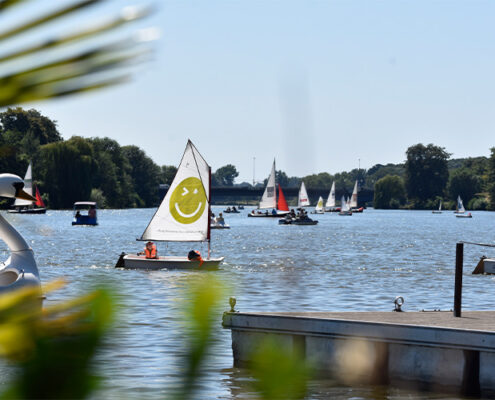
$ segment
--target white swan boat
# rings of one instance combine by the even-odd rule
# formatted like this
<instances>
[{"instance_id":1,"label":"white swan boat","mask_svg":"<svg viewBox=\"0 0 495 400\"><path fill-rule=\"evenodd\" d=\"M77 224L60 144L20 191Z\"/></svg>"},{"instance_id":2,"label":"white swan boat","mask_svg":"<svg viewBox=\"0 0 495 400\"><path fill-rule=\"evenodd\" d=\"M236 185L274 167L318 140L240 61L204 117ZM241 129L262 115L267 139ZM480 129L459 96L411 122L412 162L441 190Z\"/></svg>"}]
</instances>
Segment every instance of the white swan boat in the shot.
<instances>
[{"instance_id":1,"label":"white swan boat","mask_svg":"<svg viewBox=\"0 0 495 400\"><path fill-rule=\"evenodd\" d=\"M165 197L139 240L150 241L208 242L208 254L206 258L191 260L185 256L160 256L156 258L147 258L143 255L122 253L115 267L155 270L160 269L217 269L219 264L223 261L224 257L210 258L210 233L211 229L210 222L211 218L210 201L211 169L194 145L189 140L176 174Z\"/></svg>"},{"instance_id":2,"label":"white swan boat","mask_svg":"<svg viewBox=\"0 0 495 400\"><path fill-rule=\"evenodd\" d=\"M39 273L34 256L33 251L21 235L1 214L0 216L0 237L7 245L10 251L10 257L4 262L0 262L0 294L25 287L35 287L41 290ZM12 174L0 174L0 196L10 198L23 199L29 201L35 201L35 198L23 191L24 183L20 177Z\"/></svg>"}]
</instances>

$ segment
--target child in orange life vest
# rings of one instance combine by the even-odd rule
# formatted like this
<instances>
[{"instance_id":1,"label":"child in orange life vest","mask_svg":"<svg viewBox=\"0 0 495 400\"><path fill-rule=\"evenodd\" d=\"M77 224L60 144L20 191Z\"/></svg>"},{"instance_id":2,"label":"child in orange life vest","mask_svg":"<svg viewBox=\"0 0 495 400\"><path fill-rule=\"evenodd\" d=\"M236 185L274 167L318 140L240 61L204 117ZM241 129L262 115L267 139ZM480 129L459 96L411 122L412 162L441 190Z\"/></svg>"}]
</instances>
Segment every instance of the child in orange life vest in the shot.
<instances>
[{"instance_id":1,"label":"child in orange life vest","mask_svg":"<svg viewBox=\"0 0 495 400\"><path fill-rule=\"evenodd\" d=\"M145 255L145 258L150 259L154 259L158 258L157 253L156 245L153 242L149 241L147 243L143 252L138 253L138 255Z\"/></svg>"},{"instance_id":2,"label":"child in orange life vest","mask_svg":"<svg viewBox=\"0 0 495 400\"><path fill-rule=\"evenodd\" d=\"M199 261L199 266L201 267L204 262L199 251L191 250L188 254L188 259L191 261Z\"/></svg>"}]
</instances>

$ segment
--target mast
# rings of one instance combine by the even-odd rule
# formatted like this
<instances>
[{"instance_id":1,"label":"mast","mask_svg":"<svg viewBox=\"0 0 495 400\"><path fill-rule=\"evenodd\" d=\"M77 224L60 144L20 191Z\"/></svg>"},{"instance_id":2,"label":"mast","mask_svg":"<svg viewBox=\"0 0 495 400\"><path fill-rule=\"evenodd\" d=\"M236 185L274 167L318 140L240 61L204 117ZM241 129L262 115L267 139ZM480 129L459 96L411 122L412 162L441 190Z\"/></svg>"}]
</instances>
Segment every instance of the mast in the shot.
<instances>
[{"instance_id":1,"label":"mast","mask_svg":"<svg viewBox=\"0 0 495 400\"><path fill-rule=\"evenodd\" d=\"M208 223L207 232L208 252L208 259L210 259L211 247L211 239L210 241L211 233L211 166L208 166L209 182L209 188L208 192L209 196L208 201Z\"/></svg>"}]
</instances>

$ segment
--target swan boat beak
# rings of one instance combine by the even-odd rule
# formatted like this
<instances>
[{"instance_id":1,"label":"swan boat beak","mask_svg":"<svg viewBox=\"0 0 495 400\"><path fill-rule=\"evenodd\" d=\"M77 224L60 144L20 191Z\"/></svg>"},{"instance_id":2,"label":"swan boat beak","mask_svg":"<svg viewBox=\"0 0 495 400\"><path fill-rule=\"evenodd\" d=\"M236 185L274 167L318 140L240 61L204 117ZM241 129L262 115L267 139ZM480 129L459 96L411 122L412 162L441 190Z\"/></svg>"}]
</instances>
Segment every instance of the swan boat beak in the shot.
<instances>
[{"instance_id":1,"label":"swan boat beak","mask_svg":"<svg viewBox=\"0 0 495 400\"><path fill-rule=\"evenodd\" d=\"M17 198L26 200L31 201L36 201L36 198L29 194L23 190L24 184L14 184L16 190L15 197Z\"/></svg>"}]
</instances>

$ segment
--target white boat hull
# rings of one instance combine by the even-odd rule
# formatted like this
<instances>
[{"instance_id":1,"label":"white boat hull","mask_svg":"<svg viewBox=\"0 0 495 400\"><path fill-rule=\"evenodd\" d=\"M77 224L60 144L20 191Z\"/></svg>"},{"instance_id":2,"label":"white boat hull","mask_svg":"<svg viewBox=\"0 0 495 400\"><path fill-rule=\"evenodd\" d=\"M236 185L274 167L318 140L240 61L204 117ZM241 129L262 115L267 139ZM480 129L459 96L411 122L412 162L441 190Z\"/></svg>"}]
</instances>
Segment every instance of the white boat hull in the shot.
<instances>
[{"instance_id":1,"label":"white boat hull","mask_svg":"<svg viewBox=\"0 0 495 400\"><path fill-rule=\"evenodd\" d=\"M204 259L201 267L199 261L191 261L186 257L162 256L156 259L148 259L144 256L140 256L131 254L122 255L117 263L116 267L120 267L130 269L159 270L162 269L176 269L199 270L211 270L218 269L219 264L224 260L224 257Z\"/></svg>"}]
</instances>

